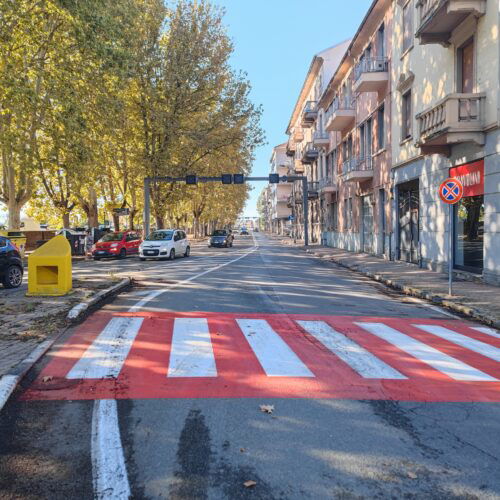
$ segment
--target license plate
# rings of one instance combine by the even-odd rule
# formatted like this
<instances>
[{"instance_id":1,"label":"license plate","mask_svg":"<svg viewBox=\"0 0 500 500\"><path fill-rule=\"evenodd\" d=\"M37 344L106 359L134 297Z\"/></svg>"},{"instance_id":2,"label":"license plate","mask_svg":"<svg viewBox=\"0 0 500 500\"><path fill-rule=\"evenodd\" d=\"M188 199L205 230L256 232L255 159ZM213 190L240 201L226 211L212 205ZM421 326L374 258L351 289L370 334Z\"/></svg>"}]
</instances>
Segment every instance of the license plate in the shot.
<instances>
[{"instance_id":1,"label":"license plate","mask_svg":"<svg viewBox=\"0 0 500 500\"><path fill-rule=\"evenodd\" d=\"M154 255L155 253L155 251L147 250L143 252L145 253L143 254L150 255Z\"/></svg>"},{"instance_id":2,"label":"license plate","mask_svg":"<svg viewBox=\"0 0 500 500\"><path fill-rule=\"evenodd\" d=\"M100 254L104 254L107 252L105 251L99 251L96 253Z\"/></svg>"}]
</instances>

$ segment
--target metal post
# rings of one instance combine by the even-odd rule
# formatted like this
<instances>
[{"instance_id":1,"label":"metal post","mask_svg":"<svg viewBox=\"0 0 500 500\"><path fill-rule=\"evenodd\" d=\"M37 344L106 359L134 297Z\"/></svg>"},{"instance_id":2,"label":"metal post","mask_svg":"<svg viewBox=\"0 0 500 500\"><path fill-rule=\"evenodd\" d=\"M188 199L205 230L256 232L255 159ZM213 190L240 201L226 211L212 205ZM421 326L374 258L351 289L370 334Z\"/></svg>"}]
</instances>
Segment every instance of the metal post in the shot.
<instances>
[{"instance_id":1,"label":"metal post","mask_svg":"<svg viewBox=\"0 0 500 500\"><path fill-rule=\"evenodd\" d=\"M308 215L308 182L307 177L304 176L302 179L303 197L303 204L304 226L304 238L305 246L308 246L309 242L309 238Z\"/></svg>"},{"instance_id":2,"label":"metal post","mask_svg":"<svg viewBox=\"0 0 500 500\"><path fill-rule=\"evenodd\" d=\"M144 230L144 238L150 233L150 179L145 177L144 182L144 224L143 222Z\"/></svg>"},{"instance_id":3,"label":"metal post","mask_svg":"<svg viewBox=\"0 0 500 500\"><path fill-rule=\"evenodd\" d=\"M452 283L453 261L453 206L451 203L449 206L449 242L448 246L449 256L448 255L449 263L449 281L448 279L449 296L452 296Z\"/></svg>"}]
</instances>

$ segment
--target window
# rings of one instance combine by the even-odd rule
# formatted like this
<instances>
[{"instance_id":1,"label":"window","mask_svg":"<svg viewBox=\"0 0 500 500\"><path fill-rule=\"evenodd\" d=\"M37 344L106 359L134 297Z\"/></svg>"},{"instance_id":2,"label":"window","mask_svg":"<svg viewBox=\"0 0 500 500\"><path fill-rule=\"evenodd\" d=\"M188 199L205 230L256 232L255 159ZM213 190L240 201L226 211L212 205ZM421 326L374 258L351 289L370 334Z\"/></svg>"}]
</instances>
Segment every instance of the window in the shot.
<instances>
[{"instance_id":1,"label":"window","mask_svg":"<svg viewBox=\"0 0 500 500\"><path fill-rule=\"evenodd\" d=\"M410 89L404 94L402 96L402 140L412 137L412 93Z\"/></svg>"},{"instance_id":2,"label":"window","mask_svg":"<svg viewBox=\"0 0 500 500\"><path fill-rule=\"evenodd\" d=\"M333 202L331 205L331 213L332 227L334 231L337 230L338 224L338 216L337 209L338 211L338 206L337 202Z\"/></svg>"},{"instance_id":3,"label":"window","mask_svg":"<svg viewBox=\"0 0 500 500\"><path fill-rule=\"evenodd\" d=\"M413 4L412 0L410 0L403 8L403 52L409 49L413 44Z\"/></svg>"},{"instance_id":4,"label":"window","mask_svg":"<svg viewBox=\"0 0 500 500\"><path fill-rule=\"evenodd\" d=\"M347 198L345 199L344 200L344 229L346 230L350 230L352 226L352 198Z\"/></svg>"},{"instance_id":5,"label":"window","mask_svg":"<svg viewBox=\"0 0 500 500\"><path fill-rule=\"evenodd\" d=\"M377 135L378 149L380 150L384 148L385 146L385 138L384 115L384 107L383 105L378 109L377 116Z\"/></svg>"},{"instance_id":6,"label":"window","mask_svg":"<svg viewBox=\"0 0 500 500\"><path fill-rule=\"evenodd\" d=\"M381 24L377 33L377 56L380 58L384 58L386 54L385 45L385 27L383 23Z\"/></svg>"},{"instance_id":7,"label":"window","mask_svg":"<svg viewBox=\"0 0 500 500\"><path fill-rule=\"evenodd\" d=\"M366 128L365 132L366 138L366 145L365 150L367 159L368 158L370 158L372 154L372 122L371 118L366 121Z\"/></svg>"},{"instance_id":8,"label":"window","mask_svg":"<svg viewBox=\"0 0 500 500\"><path fill-rule=\"evenodd\" d=\"M474 93L474 48L473 39L470 39L461 47L457 50L457 66L458 70L457 87L458 92L465 93Z\"/></svg>"},{"instance_id":9,"label":"window","mask_svg":"<svg viewBox=\"0 0 500 500\"><path fill-rule=\"evenodd\" d=\"M359 128L359 152L360 158L364 158L365 156L365 140L366 142L365 133L365 124L361 124Z\"/></svg>"}]
</instances>

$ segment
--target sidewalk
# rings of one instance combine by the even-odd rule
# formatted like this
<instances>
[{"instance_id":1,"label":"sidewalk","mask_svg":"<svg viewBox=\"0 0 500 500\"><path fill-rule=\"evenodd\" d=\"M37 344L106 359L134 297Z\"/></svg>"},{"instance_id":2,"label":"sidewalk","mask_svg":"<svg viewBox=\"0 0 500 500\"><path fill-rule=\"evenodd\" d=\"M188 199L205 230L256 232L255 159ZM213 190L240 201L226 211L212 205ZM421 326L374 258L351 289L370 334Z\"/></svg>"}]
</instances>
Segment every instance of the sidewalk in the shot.
<instances>
[{"instance_id":1,"label":"sidewalk","mask_svg":"<svg viewBox=\"0 0 500 500\"><path fill-rule=\"evenodd\" d=\"M344 250L318 245L305 247L302 240L294 244L292 240L270 235L274 240L280 240L284 244L297 247L316 257L326 259L376 280L409 295L425 299L500 329L500 287L484 284L455 279L453 283L453 297L448 297L448 275L418 268L417 266L403 262L387 261L371 255L349 252Z\"/></svg>"}]
</instances>

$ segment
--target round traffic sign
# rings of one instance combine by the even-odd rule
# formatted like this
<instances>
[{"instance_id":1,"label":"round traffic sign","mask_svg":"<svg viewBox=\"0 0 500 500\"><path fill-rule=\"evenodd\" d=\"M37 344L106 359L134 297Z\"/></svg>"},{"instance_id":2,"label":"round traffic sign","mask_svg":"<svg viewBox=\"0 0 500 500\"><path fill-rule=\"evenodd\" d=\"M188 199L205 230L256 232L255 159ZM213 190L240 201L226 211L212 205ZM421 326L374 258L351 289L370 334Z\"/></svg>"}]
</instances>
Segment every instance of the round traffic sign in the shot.
<instances>
[{"instance_id":1,"label":"round traffic sign","mask_svg":"<svg viewBox=\"0 0 500 500\"><path fill-rule=\"evenodd\" d=\"M458 179L454 178L449 178L442 182L439 188L439 195L442 201L448 204L454 204L458 202L462 198L463 192L463 185Z\"/></svg>"}]
</instances>

